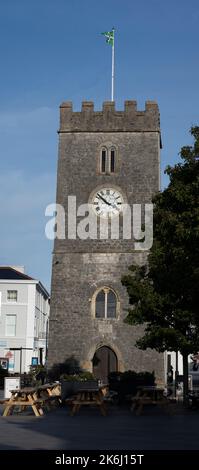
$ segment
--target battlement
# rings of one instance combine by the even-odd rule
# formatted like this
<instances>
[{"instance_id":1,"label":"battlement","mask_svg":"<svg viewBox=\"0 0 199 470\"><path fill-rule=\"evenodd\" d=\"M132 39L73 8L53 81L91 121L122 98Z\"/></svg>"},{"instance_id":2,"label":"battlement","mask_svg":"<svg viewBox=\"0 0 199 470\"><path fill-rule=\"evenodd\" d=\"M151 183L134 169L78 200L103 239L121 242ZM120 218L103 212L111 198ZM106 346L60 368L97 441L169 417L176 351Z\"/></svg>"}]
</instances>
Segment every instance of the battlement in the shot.
<instances>
[{"instance_id":1,"label":"battlement","mask_svg":"<svg viewBox=\"0 0 199 470\"><path fill-rule=\"evenodd\" d=\"M160 131L160 120L159 109L157 103L153 101L146 101L144 111L137 111L137 101L129 101L125 101L124 106L124 111L119 111L115 110L115 102L111 101L107 101L103 103L102 111L94 111L94 102L86 101L82 102L82 107L81 112L73 112L72 102L63 102L60 107L60 133L71 132L120 132L153 131Z\"/></svg>"}]
</instances>

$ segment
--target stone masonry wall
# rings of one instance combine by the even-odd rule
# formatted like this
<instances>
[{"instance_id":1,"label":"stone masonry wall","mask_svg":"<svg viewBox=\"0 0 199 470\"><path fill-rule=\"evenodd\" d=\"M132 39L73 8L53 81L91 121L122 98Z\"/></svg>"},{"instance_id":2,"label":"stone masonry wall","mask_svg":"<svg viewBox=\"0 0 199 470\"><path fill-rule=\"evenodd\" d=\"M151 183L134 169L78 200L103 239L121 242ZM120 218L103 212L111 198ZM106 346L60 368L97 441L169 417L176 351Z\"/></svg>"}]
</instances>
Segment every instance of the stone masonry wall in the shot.
<instances>
[{"instance_id":1,"label":"stone masonry wall","mask_svg":"<svg viewBox=\"0 0 199 470\"><path fill-rule=\"evenodd\" d=\"M157 103L147 102L145 111L138 112L134 101L127 101L124 111L115 111L113 102L104 103L102 112L94 112L93 103L83 103L81 112L72 112L72 103L62 103L61 108L57 193L57 202L64 206L66 214L66 240L55 240L52 271L51 306L48 366L56 362L61 362L73 354L85 368L92 370L92 359L96 349L103 345L111 347L116 353L120 370L155 370L158 377L163 378L163 356L153 351L142 351L135 347L136 339L142 334L143 328L129 325L124 322L128 307L128 299L126 290L121 283L121 276L127 272L129 265L146 263L147 252L135 252L132 240L67 240L67 223L68 195L77 196L77 205L87 203L94 190L102 185L117 187L123 193L125 201L132 206L136 203L149 203L152 197L159 189L159 166L160 144L159 113ZM96 319L94 313L93 296L97 289L104 286L112 287L118 296L119 313L116 319ZM100 148L105 144L115 146L117 152L116 173L109 175L99 173Z\"/></svg>"}]
</instances>

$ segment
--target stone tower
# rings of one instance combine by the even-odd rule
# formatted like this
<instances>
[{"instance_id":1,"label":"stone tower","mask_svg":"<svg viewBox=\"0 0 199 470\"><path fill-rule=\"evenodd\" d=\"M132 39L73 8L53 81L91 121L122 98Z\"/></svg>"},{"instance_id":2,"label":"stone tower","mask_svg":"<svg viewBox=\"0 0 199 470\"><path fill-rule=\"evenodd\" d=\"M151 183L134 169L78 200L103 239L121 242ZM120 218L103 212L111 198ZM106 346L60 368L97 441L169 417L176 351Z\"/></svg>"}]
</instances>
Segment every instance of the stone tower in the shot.
<instances>
[{"instance_id":1,"label":"stone tower","mask_svg":"<svg viewBox=\"0 0 199 470\"><path fill-rule=\"evenodd\" d=\"M128 300L126 290L121 283L121 276L127 272L130 265L146 263L147 251L136 249L131 236L122 237L121 226L119 230L119 237L91 236L77 236L74 228L82 218L80 209L75 220L68 215L76 197L76 212L80 205L89 203L98 222L100 218L102 228L108 223L110 235L110 223L117 219L120 224L123 217L121 208L128 204L132 210L134 204L146 204L151 202L152 195L159 190L160 140L160 126L158 105L154 102L146 102L145 111L137 111L136 101L126 101L124 111L116 111L114 102L104 102L102 111L94 111L93 102L83 102L81 112L73 112L72 102L63 102L60 109L59 151L57 189L57 203L65 208L65 239L55 239L52 272L51 308L48 361L49 366L57 362L61 362L73 355L85 369L93 371L98 378L106 379L108 372L115 370L155 371L158 378L163 377L163 356L151 350L142 351L135 347L136 339L142 334L143 328L129 325L123 322L127 314ZM69 203L68 196L73 196Z\"/></svg>"}]
</instances>

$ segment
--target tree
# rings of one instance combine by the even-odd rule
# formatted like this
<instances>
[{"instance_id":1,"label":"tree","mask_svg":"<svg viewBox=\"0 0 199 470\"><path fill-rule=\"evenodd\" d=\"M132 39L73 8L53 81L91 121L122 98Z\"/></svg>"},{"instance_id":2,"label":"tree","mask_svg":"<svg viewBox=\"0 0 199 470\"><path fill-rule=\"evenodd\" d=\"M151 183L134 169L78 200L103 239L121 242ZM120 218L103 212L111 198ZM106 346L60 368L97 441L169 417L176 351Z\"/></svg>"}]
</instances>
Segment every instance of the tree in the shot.
<instances>
[{"instance_id":1,"label":"tree","mask_svg":"<svg viewBox=\"0 0 199 470\"><path fill-rule=\"evenodd\" d=\"M184 403L186 399L188 390L188 355L199 351L199 304L198 300L199 288L199 127L192 127L190 132L194 139L193 146L182 147L180 154L182 161L173 167L167 167L165 171L169 176L170 180L168 187L161 193L157 194L153 199L154 207L154 241L148 259L148 265L140 267L130 266L130 273L122 278L122 284L126 286L129 297L129 303L133 306L129 310L126 321L132 324L145 324L145 331L143 337L138 339L137 344L141 349L152 348L160 352L169 351L180 351L183 357L184 395Z\"/></svg>"}]
</instances>

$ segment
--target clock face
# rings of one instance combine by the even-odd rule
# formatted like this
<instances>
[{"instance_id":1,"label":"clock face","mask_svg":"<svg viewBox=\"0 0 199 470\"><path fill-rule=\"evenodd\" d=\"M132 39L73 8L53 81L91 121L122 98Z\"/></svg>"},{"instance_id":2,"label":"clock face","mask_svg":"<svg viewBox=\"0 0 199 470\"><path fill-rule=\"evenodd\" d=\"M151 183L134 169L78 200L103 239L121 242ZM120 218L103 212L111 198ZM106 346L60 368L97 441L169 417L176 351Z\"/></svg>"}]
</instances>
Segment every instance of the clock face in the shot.
<instances>
[{"instance_id":1,"label":"clock face","mask_svg":"<svg viewBox=\"0 0 199 470\"><path fill-rule=\"evenodd\" d=\"M123 199L123 198L121 194L118 190L108 187L110 188L102 188L97 191L94 195L93 199L92 200L93 207L95 211L96 214L103 217L111 217L120 213L122 209Z\"/></svg>"}]
</instances>

